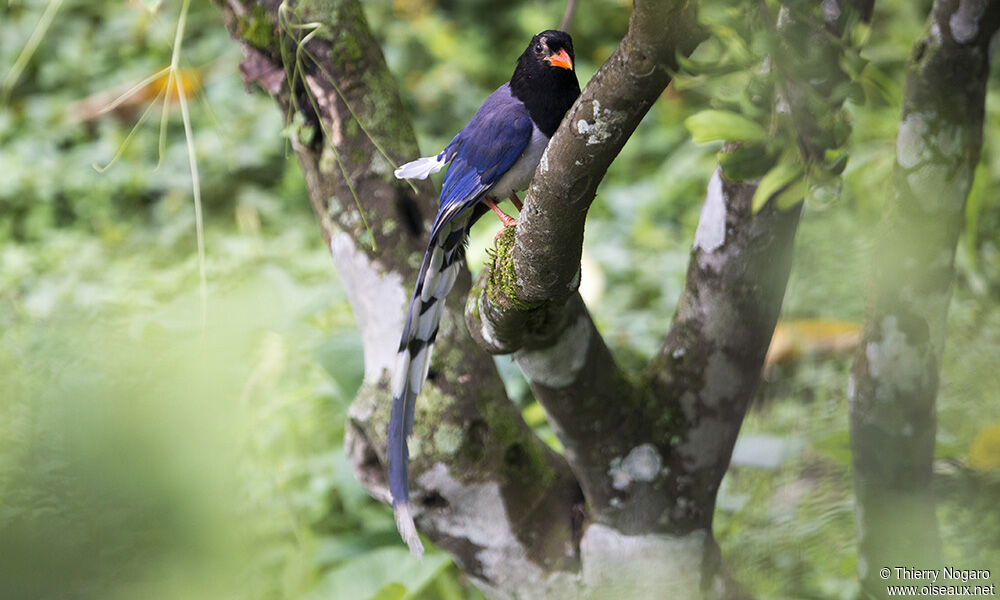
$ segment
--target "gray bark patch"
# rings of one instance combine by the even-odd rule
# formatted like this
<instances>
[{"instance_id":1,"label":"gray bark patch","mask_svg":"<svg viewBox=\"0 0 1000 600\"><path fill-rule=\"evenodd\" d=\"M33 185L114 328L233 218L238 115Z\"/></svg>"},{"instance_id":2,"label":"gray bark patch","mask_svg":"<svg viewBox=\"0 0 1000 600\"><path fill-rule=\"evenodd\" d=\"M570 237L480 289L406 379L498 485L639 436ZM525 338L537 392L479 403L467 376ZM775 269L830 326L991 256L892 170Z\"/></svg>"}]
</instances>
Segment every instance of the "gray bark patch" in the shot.
<instances>
[{"instance_id":1,"label":"gray bark patch","mask_svg":"<svg viewBox=\"0 0 1000 600\"><path fill-rule=\"evenodd\" d=\"M542 598L558 600L580 597L579 576L573 573L545 571L529 559L525 548L513 533L498 482L463 483L452 477L447 466L439 462L419 477L418 482L423 489L437 492L448 504L448 509L426 511L422 518L422 526L453 538L465 538L476 548L475 559L481 566L481 578L477 578L477 584L490 598Z\"/></svg>"},{"instance_id":2,"label":"gray bark patch","mask_svg":"<svg viewBox=\"0 0 1000 600\"><path fill-rule=\"evenodd\" d=\"M612 479L612 485L615 489L624 490L634 482L646 482L653 481L659 473L662 466L662 458L654 446L650 443L646 443L632 449L627 456L617 464L612 464L609 474Z\"/></svg>"},{"instance_id":3,"label":"gray bark patch","mask_svg":"<svg viewBox=\"0 0 1000 600\"><path fill-rule=\"evenodd\" d=\"M381 271L365 253L359 250L351 236L343 231L332 235L330 245L335 264L361 332L364 355L365 381L376 382L385 370L391 370L395 361L407 300L401 276L397 273Z\"/></svg>"},{"instance_id":4,"label":"gray bark patch","mask_svg":"<svg viewBox=\"0 0 1000 600\"><path fill-rule=\"evenodd\" d=\"M949 25L951 29L953 38L959 43L964 44L971 42L977 35L979 27L979 22L985 11L987 3L983 0L961 0L958 9L953 13L949 19Z\"/></svg>"},{"instance_id":5,"label":"gray bark patch","mask_svg":"<svg viewBox=\"0 0 1000 600\"><path fill-rule=\"evenodd\" d=\"M700 588L705 544L709 538L705 531L695 531L685 536L677 537L657 535L626 535L605 525L593 524L586 531L581 541L581 557L583 561L583 583L594 598L703 598Z\"/></svg>"},{"instance_id":6,"label":"gray bark patch","mask_svg":"<svg viewBox=\"0 0 1000 600\"><path fill-rule=\"evenodd\" d=\"M554 345L538 350L522 350L515 353L515 357L525 377L531 381L555 389L565 387L573 382L585 364L590 342L591 332L589 320L585 315L580 315L575 322L564 331Z\"/></svg>"},{"instance_id":7,"label":"gray bark patch","mask_svg":"<svg viewBox=\"0 0 1000 600\"><path fill-rule=\"evenodd\" d=\"M720 247L725 242L726 222L726 209L723 192L720 170L716 169L709 182L706 198L695 235L694 248L710 253Z\"/></svg>"}]
</instances>

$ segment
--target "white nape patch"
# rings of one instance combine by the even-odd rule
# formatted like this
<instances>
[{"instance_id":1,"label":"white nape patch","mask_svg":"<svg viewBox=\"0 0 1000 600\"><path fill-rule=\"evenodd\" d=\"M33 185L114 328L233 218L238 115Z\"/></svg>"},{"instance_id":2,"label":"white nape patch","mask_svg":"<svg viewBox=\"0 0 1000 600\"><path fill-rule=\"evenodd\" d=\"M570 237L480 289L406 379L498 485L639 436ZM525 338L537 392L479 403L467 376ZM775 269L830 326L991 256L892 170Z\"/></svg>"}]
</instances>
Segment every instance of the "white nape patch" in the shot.
<instances>
[{"instance_id":1,"label":"white nape patch","mask_svg":"<svg viewBox=\"0 0 1000 600\"><path fill-rule=\"evenodd\" d=\"M590 323L586 316L581 314L574 323L565 329L554 344L542 349L517 351L514 356L524 375L529 381L557 389L571 384L585 364L591 336Z\"/></svg>"},{"instance_id":2,"label":"white nape patch","mask_svg":"<svg viewBox=\"0 0 1000 600\"><path fill-rule=\"evenodd\" d=\"M973 40L976 36L978 32L979 22L986 8L986 2L983 0L960 0L958 9L953 13L949 19L949 24L954 40L961 44L965 44Z\"/></svg>"},{"instance_id":3,"label":"white nape patch","mask_svg":"<svg viewBox=\"0 0 1000 600\"><path fill-rule=\"evenodd\" d=\"M659 473L662 466L662 459L660 455L652 444L646 443L632 449L626 457L617 464L613 463L608 472L612 479L612 486L618 490L625 490L632 482L652 482Z\"/></svg>"},{"instance_id":4,"label":"white nape patch","mask_svg":"<svg viewBox=\"0 0 1000 600\"><path fill-rule=\"evenodd\" d=\"M704 531L698 530L683 536L647 535L629 536L605 525L594 523L587 528L580 544L583 582L590 598L703 598L700 588L705 547L708 537Z\"/></svg>"},{"instance_id":5,"label":"white nape patch","mask_svg":"<svg viewBox=\"0 0 1000 600\"><path fill-rule=\"evenodd\" d=\"M333 234L330 244L333 259L361 332L364 356L365 381L375 383L382 375L384 370L391 369L397 354L399 338L403 325L407 299L401 276L396 273L381 271L363 251L359 250L351 236L342 232Z\"/></svg>"},{"instance_id":6,"label":"white nape patch","mask_svg":"<svg viewBox=\"0 0 1000 600\"><path fill-rule=\"evenodd\" d=\"M695 236L694 247L708 253L712 252L718 248L725 242L726 226L726 209L724 200L720 170L717 168L709 181L705 203L702 210Z\"/></svg>"},{"instance_id":7,"label":"white nape patch","mask_svg":"<svg viewBox=\"0 0 1000 600\"><path fill-rule=\"evenodd\" d=\"M927 159L927 149L925 143L925 139L928 129L926 116L918 112L911 112L905 118L900 125L897 141L897 162L905 169L910 169Z\"/></svg>"},{"instance_id":8,"label":"white nape patch","mask_svg":"<svg viewBox=\"0 0 1000 600\"><path fill-rule=\"evenodd\" d=\"M423 157L405 164L394 171L394 174L397 179L425 179L431 174L435 173L441 170L445 164L443 153L437 155L428 157Z\"/></svg>"},{"instance_id":9,"label":"white nape patch","mask_svg":"<svg viewBox=\"0 0 1000 600\"><path fill-rule=\"evenodd\" d=\"M475 556L489 582L483 582L488 597L507 598L541 598L556 600L567 600L580 597L579 577L567 572L546 573L528 558L525 547L513 533L498 483L492 481L483 483L465 484L454 479L444 463L438 462L417 479L421 489L437 492L448 504L449 508L443 511L429 510L424 512L422 518L430 529L442 532L453 538L464 538L479 548Z\"/></svg>"}]
</instances>

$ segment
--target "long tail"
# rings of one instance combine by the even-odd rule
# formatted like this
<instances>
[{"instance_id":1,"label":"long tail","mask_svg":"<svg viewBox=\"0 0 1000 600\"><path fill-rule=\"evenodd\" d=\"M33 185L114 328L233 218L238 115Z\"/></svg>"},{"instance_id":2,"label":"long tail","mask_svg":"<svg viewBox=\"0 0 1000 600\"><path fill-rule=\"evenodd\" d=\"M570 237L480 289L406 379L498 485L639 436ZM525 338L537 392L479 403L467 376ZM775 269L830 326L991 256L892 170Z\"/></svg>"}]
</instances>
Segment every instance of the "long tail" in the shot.
<instances>
[{"instance_id":1,"label":"long tail","mask_svg":"<svg viewBox=\"0 0 1000 600\"><path fill-rule=\"evenodd\" d=\"M460 217L438 228L428 244L410 303L401 339L392 382L393 400L388 431L388 468L389 484L397 526L402 537L414 555L421 556L423 551L409 508L408 452L407 439L413 427L415 402L427 375L433 345L438 329L445 298L453 286L463 257L469 219Z\"/></svg>"}]
</instances>

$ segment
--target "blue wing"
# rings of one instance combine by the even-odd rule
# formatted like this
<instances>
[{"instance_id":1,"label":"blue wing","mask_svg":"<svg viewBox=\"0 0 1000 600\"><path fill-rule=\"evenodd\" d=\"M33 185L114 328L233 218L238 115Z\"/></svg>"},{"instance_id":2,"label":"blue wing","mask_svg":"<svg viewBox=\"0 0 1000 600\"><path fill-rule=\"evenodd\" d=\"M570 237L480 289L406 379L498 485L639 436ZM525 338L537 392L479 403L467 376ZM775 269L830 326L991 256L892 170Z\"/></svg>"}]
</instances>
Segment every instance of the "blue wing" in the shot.
<instances>
[{"instance_id":1,"label":"blue wing","mask_svg":"<svg viewBox=\"0 0 1000 600\"><path fill-rule=\"evenodd\" d=\"M456 216L475 204L493 188L503 175L513 166L524 151L532 137L533 126L529 113L522 102L510 94L509 84L504 84L489 96L466 127L449 143L444 152L446 160L451 161L443 183L438 214L435 219L433 234Z\"/></svg>"}]
</instances>

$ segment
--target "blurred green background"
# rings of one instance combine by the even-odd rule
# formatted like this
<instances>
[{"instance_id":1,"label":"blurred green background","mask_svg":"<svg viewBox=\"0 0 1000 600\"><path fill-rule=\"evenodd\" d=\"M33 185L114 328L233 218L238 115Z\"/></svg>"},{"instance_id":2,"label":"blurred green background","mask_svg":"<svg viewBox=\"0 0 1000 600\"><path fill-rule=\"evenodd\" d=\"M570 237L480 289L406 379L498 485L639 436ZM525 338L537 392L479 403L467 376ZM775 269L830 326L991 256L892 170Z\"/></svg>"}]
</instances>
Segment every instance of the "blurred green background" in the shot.
<instances>
[{"instance_id":1,"label":"blurred green background","mask_svg":"<svg viewBox=\"0 0 1000 600\"><path fill-rule=\"evenodd\" d=\"M165 116L161 154L160 104L145 91L101 115L116 96L169 63L181 2L142 0L6 0L0 11L0 75L5 75L0 116L0 599L397 598L450 599L482 597L440 551L412 561L397 538L389 509L371 499L353 479L342 449L344 415L362 376L361 347L350 310L312 216L302 176L285 140L283 117L263 92L246 93L237 73L240 55L212 4L192 3L182 52L204 207L208 322L203 328L194 214L184 130L175 100ZM857 595L845 387L850 355L816 358L804 354L771 369L744 427L736 461L721 489L715 526L725 558L740 579L760 598L851 598ZM623 364L640 365L658 346L682 287L690 243L718 147L692 145L682 120L710 103L697 85L668 88L608 173L588 221L584 286L599 325ZM939 404L938 494L947 565L991 569L1000 578L1000 402L1000 251L1000 78L995 67L988 99L987 137L962 237ZM785 319L862 320L865 259L889 179L906 60L931 4L927 1L879 0L866 55L888 91L849 107L856 125L840 200L806 205L784 309ZM492 89L506 80L529 35L558 24L563 2L500 2L496 0L367 0L364 8L401 87L426 154L445 145ZM630 4L622 0L585 0L572 26L582 82L607 58L627 26ZM508 357L498 363L528 419L549 437L538 409ZM470 251L470 267L480 269L495 225L484 218ZM154 110L107 172L94 169L111 161L150 102ZM730 3L708 0L702 18L721 18Z\"/></svg>"}]
</instances>

